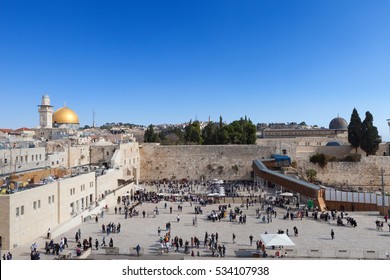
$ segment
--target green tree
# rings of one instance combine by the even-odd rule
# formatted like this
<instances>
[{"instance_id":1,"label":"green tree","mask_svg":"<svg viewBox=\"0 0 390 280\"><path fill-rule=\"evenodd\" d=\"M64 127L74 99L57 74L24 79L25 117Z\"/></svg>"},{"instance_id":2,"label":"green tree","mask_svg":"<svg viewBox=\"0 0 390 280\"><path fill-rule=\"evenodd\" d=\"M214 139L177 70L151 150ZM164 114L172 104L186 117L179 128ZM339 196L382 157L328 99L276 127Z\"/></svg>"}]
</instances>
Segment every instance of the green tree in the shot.
<instances>
[{"instance_id":1,"label":"green tree","mask_svg":"<svg viewBox=\"0 0 390 280\"><path fill-rule=\"evenodd\" d=\"M145 132L144 137L144 142L147 143L153 143L160 142L160 140L157 133L154 130L154 128L152 124L150 124Z\"/></svg>"},{"instance_id":2,"label":"green tree","mask_svg":"<svg viewBox=\"0 0 390 280\"><path fill-rule=\"evenodd\" d=\"M209 122L204 128L202 132L203 144L206 145L213 145L218 144L218 126L213 122Z\"/></svg>"},{"instance_id":3,"label":"green tree","mask_svg":"<svg viewBox=\"0 0 390 280\"><path fill-rule=\"evenodd\" d=\"M188 125L185 128L185 140L187 144L202 144L202 138L200 126L200 122L198 121L196 121L192 123L192 121L190 121Z\"/></svg>"},{"instance_id":4,"label":"green tree","mask_svg":"<svg viewBox=\"0 0 390 280\"><path fill-rule=\"evenodd\" d=\"M371 113L367 111L365 119L362 124L361 133L361 140L360 147L366 152L366 156L371 155L375 155L375 154L379 148L379 143L381 143L381 139L378 133L377 126L376 128L373 124L373 117Z\"/></svg>"},{"instance_id":5,"label":"green tree","mask_svg":"<svg viewBox=\"0 0 390 280\"><path fill-rule=\"evenodd\" d=\"M317 171L313 169L309 169L307 170L306 171L306 175L309 181L312 182L316 179L317 173Z\"/></svg>"},{"instance_id":6,"label":"green tree","mask_svg":"<svg viewBox=\"0 0 390 280\"><path fill-rule=\"evenodd\" d=\"M256 126L249 120L248 120L246 116L245 119L241 118L241 119L237 121L233 121L232 123L228 125L229 129L229 131L228 129L230 142L232 144L255 144L256 142Z\"/></svg>"},{"instance_id":7,"label":"green tree","mask_svg":"<svg viewBox=\"0 0 390 280\"><path fill-rule=\"evenodd\" d=\"M167 129L163 130L159 133L159 136L161 140L161 144L164 145L181 145L185 144L184 135L183 131L178 127L168 127Z\"/></svg>"},{"instance_id":8,"label":"green tree","mask_svg":"<svg viewBox=\"0 0 390 280\"><path fill-rule=\"evenodd\" d=\"M354 147L357 154L357 149L359 148L362 136L362 123L359 115L356 109L355 107L352 112L350 122L348 126L348 140L352 147Z\"/></svg>"},{"instance_id":9,"label":"green tree","mask_svg":"<svg viewBox=\"0 0 390 280\"><path fill-rule=\"evenodd\" d=\"M323 154L318 154L318 153L310 157L310 162L317 164L322 168L326 166L328 161L327 160L326 156Z\"/></svg>"},{"instance_id":10,"label":"green tree","mask_svg":"<svg viewBox=\"0 0 390 280\"><path fill-rule=\"evenodd\" d=\"M250 119L245 123L244 127L244 131L245 133L246 143L244 144L255 144L256 142L256 126L252 123Z\"/></svg>"}]
</instances>

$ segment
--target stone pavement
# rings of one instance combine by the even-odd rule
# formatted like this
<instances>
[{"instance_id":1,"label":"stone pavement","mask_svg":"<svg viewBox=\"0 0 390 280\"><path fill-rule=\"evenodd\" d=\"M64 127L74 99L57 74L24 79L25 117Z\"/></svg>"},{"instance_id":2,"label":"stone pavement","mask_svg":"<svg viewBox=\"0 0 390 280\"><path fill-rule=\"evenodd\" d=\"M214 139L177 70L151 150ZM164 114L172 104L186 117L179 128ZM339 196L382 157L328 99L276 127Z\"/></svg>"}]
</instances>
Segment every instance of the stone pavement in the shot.
<instances>
[{"instance_id":1,"label":"stone pavement","mask_svg":"<svg viewBox=\"0 0 390 280\"><path fill-rule=\"evenodd\" d=\"M200 259L211 258L211 251L203 247L203 243L205 232L219 234L219 243L226 246L226 259L234 259L244 257L251 257L251 253L256 251L255 241L260 239L260 234L267 233L277 233L278 229L284 230L288 229L290 237L296 246L287 248L294 250L288 253L289 258L294 257L302 259L311 257L315 259L345 258L358 259L368 258L381 259L390 259L385 255L390 252L390 237L389 226L385 224L382 231L376 230L375 221L384 219L378 213L368 212L351 212L347 215L356 219L358 226L354 228L349 226L337 226L335 220L328 223L313 219L310 214L308 218L291 220L282 218L286 210L281 208L276 208L277 216L269 223L263 223L256 217L255 210L261 205L249 206L248 210L242 208L247 217L246 225L235 222L229 222L228 218L218 222L207 221L206 214L212 210L218 210L218 204L208 205L202 208L204 214L197 217L198 222L197 226L193 226L194 209L195 203L191 207L189 202L183 202L183 212L178 212L178 202L167 202L168 206L165 210L163 201L157 204L145 203L137 207L140 215L126 219L123 214L114 214L113 209L109 209L107 213L97 222L90 220L54 239L57 243L65 235L68 239L70 252L75 256L75 233L80 227L81 233L81 239L92 237L94 245L96 237L100 244L104 235L107 245L111 237L115 247L119 247L119 255L106 255L104 249L93 250L88 259L136 259L134 247L140 244L143 253L138 259L198 259L183 252L184 248L178 252L160 253L159 237L157 231L159 226L162 230L161 235L165 234L165 224L171 221L171 238L177 236L189 241L191 237L196 236L201 240L200 253ZM21 245L11 251L14 259L30 260L30 247L32 243ZM111 222L121 225L121 232L108 235L101 231L102 224L106 225ZM42 237L36 240L42 259L55 259L54 255L45 255L44 250L45 239ZM142 218L143 209L148 213L152 212L156 205L161 213L155 217ZM298 227L299 233L296 238L293 234L293 226ZM249 245L249 235L254 235L253 247ZM231 242L233 232L236 236L236 243ZM331 228L335 233L335 239L331 240ZM178 213L180 217L180 223L176 220ZM267 250L270 255L275 253L271 250ZM173 214L169 210L171 205L173 209ZM241 205L232 203L232 207ZM195 254L198 250L194 248Z\"/></svg>"}]
</instances>

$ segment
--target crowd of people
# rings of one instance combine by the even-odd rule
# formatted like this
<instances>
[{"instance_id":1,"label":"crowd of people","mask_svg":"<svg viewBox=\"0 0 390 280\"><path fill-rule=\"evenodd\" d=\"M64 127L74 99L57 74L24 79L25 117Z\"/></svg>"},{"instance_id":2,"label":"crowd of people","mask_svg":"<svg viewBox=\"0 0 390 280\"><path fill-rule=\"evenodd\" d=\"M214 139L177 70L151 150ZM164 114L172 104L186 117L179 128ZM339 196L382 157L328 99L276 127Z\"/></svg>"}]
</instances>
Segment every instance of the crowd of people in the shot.
<instances>
[{"instance_id":1,"label":"crowd of people","mask_svg":"<svg viewBox=\"0 0 390 280\"><path fill-rule=\"evenodd\" d=\"M103 212L124 217L125 219L135 217L141 213L144 219L148 213L142 208L143 203L154 203L163 202L163 206L157 204L151 208L156 216L160 215L160 212L172 214L176 217L176 224L173 220L174 225L182 223L180 215L183 211L183 206L188 206L193 209L192 226L198 226L198 218L207 222L218 222L225 221L245 225L247 221L247 212L250 207L255 207L256 222L265 224L272 223L279 213L281 218L299 222L302 218L317 220L328 223L334 220L337 225L349 225L353 227L357 227L357 222L354 218L350 217L343 211L320 211L316 208L310 210L306 207L302 208L295 208L287 207L282 210L276 207L280 204L264 200L262 194L258 198L252 195L238 201L234 204L212 204L218 207L204 214L204 206L214 201L188 193L194 190L197 185L192 182L185 183L170 182L164 184L160 183L155 185L159 190L169 194L182 193L182 200L174 199L174 196L160 196L154 192L142 191L126 197L118 197L117 204L110 208L106 207ZM193 233L191 237L178 235L172 236L172 220L165 223L165 232L161 235L163 225L158 226L158 238L155 243L159 243L162 252L169 253L181 253L199 257L205 255L215 257L225 257L227 240L219 240L218 232L210 234L206 232L203 241L203 247L201 247L201 240ZM74 242L77 257L89 248L97 250L101 247L107 247L106 240L112 234L120 234L122 224L113 222L98 224L98 215L96 215L96 222L102 241L98 241L99 236L95 237L82 238L80 228L75 234ZM226 191L233 196L239 192L247 192L251 194L262 190L248 182L224 183ZM45 254L59 255L64 249L69 247L67 237L62 237L57 241L51 238L45 242ZM257 250L261 251L263 256L267 256L267 249L261 240L254 241L250 234L250 246L255 242ZM36 243L31 246L31 259L40 259L39 251ZM384 222L376 220L376 230L383 230ZM294 237L298 237L298 226L294 222L293 233ZM108 247L114 247L112 236L108 243ZM236 244L236 234L232 233L232 243ZM288 229L285 231L279 228L278 233L285 233L289 235ZM158 216L156 224L165 222ZM288 200L279 200L283 205L288 204ZM208 183L200 184L200 186L209 187ZM9 257L4 255L2 259ZM101 214L100 218L105 217ZM333 232L332 239L335 237Z\"/></svg>"}]
</instances>

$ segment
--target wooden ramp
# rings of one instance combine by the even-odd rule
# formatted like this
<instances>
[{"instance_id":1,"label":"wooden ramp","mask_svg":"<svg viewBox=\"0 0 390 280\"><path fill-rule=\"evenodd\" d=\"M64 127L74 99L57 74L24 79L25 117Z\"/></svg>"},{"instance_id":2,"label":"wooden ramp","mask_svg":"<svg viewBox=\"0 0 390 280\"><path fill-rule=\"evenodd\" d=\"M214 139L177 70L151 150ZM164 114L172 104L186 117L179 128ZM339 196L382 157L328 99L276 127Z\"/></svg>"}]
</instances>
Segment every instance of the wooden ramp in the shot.
<instances>
[{"instance_id":1,"label":"wooden ramp","mask_svg":"<svg viewBox=\"0 0 390 280\"><path fill-rule=\"evenodd\" d=\"M326 208L325 199L324 201L323 197L318 197L317 199L318 207L321 212L323 211L327 211L327 206Z\"/></svg>"}]
</instances>

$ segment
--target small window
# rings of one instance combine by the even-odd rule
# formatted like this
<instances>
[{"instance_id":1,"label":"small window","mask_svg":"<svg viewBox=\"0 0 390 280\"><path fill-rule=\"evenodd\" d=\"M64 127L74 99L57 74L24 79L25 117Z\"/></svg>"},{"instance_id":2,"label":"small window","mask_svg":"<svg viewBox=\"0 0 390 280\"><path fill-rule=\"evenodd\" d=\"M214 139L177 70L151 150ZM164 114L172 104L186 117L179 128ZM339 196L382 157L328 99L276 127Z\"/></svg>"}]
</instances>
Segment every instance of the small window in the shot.
<instances>
[{"instance_id":1,"label":"small window","mask_svg":"<svg viewBox=\"0 0 390 280\"><path fill-rule=\"evenodd\" d=\"M24 206L21 206L21 215L24 215Z\"/></svg>"},{"instance_id":2,"label":"small window","mask_svg":"<svg viewBox=\"0 0 390 280\"><path fill-rule=\"evenodd\" d=\"M48 204L51 204L51 196L49 196L48 199Z\"/></svg>"},{"instance_id":3,"label":"small window","mask_svg":"<svg viewBox=\"0 0 390 280\"><path fill-rule=\"evenodd\" d=\"M41 202L42 201L38 200L38 208L41 208Z\"/></svg>"},{"instance_id":4,"label":"small window","mask_svg":"<svg viewBox=\"0 0 390 280\"><path fill-rule=\"evenodd\" d=\"M18 217L20 214L20 209L18 206L16 209L16 216Z\"/></svg>"},{"instance_id":5,"label":"small window","mask_svg":"<svg viewBox=\"0 0 390 280\"><path fill-rule=\"evenodd\" d=\"M35 200L33 203L33 209L36 210L37 206L37 202Z\"/></svg>"},{"instance_id":6,"label":"small window","mask_svg":"<svg viewBox=\"0 0 390 280\"><path fill-rule=\"evenodd\" d=\"M54 195L52 195L52 203L54 203Z\"/></svg>"},{"instance_id":7,"label":"small window","mask_svg":"<svg viewBox=\"0 0 390 280\"><path fill-rule=\"evenodd\" d=\"M31 161L34 161L34 155L31 156Z\"/></svg>"},{"instance_id":8,"label":"small window","mask_svg":"<svg viewBox=\"0 0 390 280\"><path fill-rule=\"evenodd\" d=\"M8 161L8 159L6 157L4 160L5 165Z\"/></svg>"}]
</instances>

